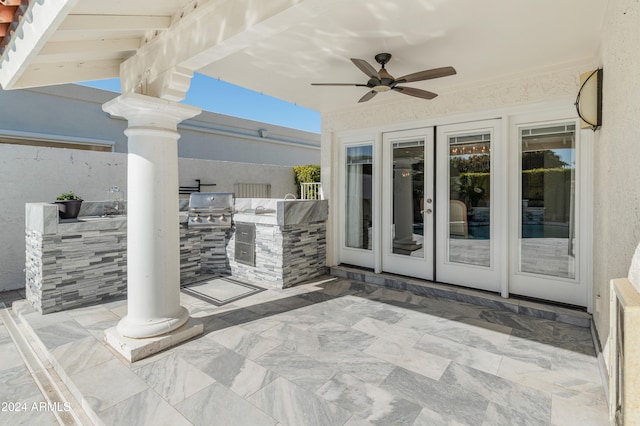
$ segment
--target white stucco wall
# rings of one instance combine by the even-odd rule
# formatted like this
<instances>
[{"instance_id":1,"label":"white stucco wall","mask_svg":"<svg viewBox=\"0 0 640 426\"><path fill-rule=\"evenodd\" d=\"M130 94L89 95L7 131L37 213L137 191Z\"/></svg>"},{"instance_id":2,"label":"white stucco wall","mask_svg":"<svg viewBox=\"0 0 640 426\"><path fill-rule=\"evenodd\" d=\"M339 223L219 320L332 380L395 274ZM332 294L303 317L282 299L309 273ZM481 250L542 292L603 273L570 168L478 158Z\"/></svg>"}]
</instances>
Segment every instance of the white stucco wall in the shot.
<instances>
[{"instance_id":1,"label":"white stucco wall","mask_svg":"<svg viewBox=\"0 0 640 426\"><path fill-rule=\"evenodd\" d=\"M120 118L111 117L102 110L102 105L117 96L117 93L76 85L55 86L11 91L0 90L0 136L26 132L44 137L89 139L113 143L114 152L127 152L127 139L124 133L128 122ZM178 146L178 157L266 164L287 165L318 164L320 159L320 135L275 125L204 111L198 116L179 124L181 136ZM266 129L265 137L260 136L260 129Z\"/></svg>"},{"instance_id":2,"label":"white stucco wall","mask_svg":"<svg viewBox=\"0 0 640 426\"><path fill-rule=\"evenodd\" d=\"M554 69L546 69L532 70L525 75L518 75L447 91L441 90L435 99L427 101L398 94L394 92L385 93L378 96L387 96L387 101L383 103L360 104L346 110L327 112L322 115L322 133L325 138L328 133L346 130L359 129L406 123L410 126L412 122L433 119L465 113L499 110L521 105L575 98L579 75L591 64L587 61ZM323 150L325 146L323 138Z\"/></svg>"},{"instance_id":3,"label":"white stucco wall","mask_svg":"<svg viewBox=\"0 0 640 426\"><path fill-rule=\"evenodd\" d=\"M58 194L72 190L86 200L92 201L107 200L107 189L115 184L126 190L127 168L127 155L122 153L109 153L0 144L0 181L2 186L0 193L0 291L24 288L25 246L25 202L52 202ZM283 197L287 193L296 191L292 167L192 159L179 159L180 186L195 186L194 179L201 179L203 183L217 183L215 187L202 188L207 191L216 192L233 191L233 183L271 183L273 197Z\"/></svg>"},{"instance_id":4,"label":"white stucco wall","mask_svg":"<svg viewBox=\"0 0 640 426\"><path fill-rule=\"evenodd\" d=\"M602 343L606 348L609 334L609 282L612 278L627 277L634 251L640 239L640 169L638 165L640 140L640 85L637 80L640 75L640 56L637 51L640 44L640 6L637 0L609 0L602 33L601 56L603 71L603 126L596 134L596 151L594 180L594 298L599 296L594 313L594 320Z\"/></svg>"},{"instance_id":5,"label":"white stucco wall","mask_svg":"<svg viewBox=\"0 0 640 426\"><path fill-rule=\"evenodd\" d=\"M107 114L102 111L101 105L115 96L112 92L92 89L76 85L64 85L62 86L46 87L35 89L10 91L0 90L0 102L2 114L0 114L0 135L10 132L27 132L37 134L65 137L88 138L113 142L115 151L126 152L126 137L123 132L125 127L122 123L109 119Z\"/></svg>"}]
</instances>

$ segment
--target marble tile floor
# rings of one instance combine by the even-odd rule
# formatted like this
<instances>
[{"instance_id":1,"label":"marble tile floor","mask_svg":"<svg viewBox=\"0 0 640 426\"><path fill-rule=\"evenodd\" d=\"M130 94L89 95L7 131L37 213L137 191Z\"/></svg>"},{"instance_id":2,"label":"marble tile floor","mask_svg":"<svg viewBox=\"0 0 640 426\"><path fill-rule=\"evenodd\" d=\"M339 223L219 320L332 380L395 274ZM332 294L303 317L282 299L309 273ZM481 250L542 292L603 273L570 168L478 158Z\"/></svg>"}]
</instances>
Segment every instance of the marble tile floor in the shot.
<instances>
[{"instance_id":1,"label":"marble tile floor","mask_svg":"<svg viewBox=\"0 0 640 426\"><path fill-rule=\"evenodd\" d=\"M313 282L282 290L272 288L220 307L182 293L182 304L205 323L205 335L130 365L102 342L103 330L116 324L126 311L126 302L121 301L46 315L37 314L24 300L14 302L12 311L39 340L62 379L96 423L108 425L450 425L608 425L607 405L589 328L443 298L427 297L347 279L324 277Z\"/></svg>"},{"instance_id":2,"label":"marble tile floor","mask_svg":"<svg viewBox=\"0 0 640 426\"><path fill-rule=\"evenodd\" d=\"M57 420L53 412L47 409L46 399L32 376L8 330L4 323L0 318L0 425L58 425ZM5 301L8 295L5 294L3 299L0 303L0 309L5 309ZM18 300L10 296L8 302Z\"/></svg>"}]
</instances>

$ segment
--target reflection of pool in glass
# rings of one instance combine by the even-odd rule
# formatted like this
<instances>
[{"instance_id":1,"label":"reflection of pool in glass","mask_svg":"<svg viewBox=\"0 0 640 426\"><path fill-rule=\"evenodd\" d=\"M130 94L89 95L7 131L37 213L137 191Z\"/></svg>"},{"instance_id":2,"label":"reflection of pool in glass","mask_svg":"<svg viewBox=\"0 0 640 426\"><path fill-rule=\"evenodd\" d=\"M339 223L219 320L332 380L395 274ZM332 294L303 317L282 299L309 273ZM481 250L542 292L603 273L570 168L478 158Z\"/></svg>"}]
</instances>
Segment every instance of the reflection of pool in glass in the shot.
<instances>
[{"instance_id":1,"label":"reflection of pool in glass","mask_svg":"<svg viewBox=\"0 0 640 426\"><path fill-rule=\"evenodd\" d=\"M559 223L546 224L540 223L542 224L526 224L522 225L522 238L568 238L569 234L569 224L557 224ZM468 225L468 233L470 239L474 239L483 240L490 239L490 226L487 224L475 224L471 221ZM423 224L413 224L413 233L419 235L423 235ZM463 238L465 237L452 236L452 238Z\"/></svg>"},{"instance_id":2,"label":"reflection of pool in glass","mask_svg":"<svg viewBox=\"0 0 640 426\"><path fill-rule=\"evenodd\" d=\"M468 230L469 238L481 240L486 240L490 239L490 226L487 224L480 225L468 224Z\"/></svg>"},{"instance_id":3,"label":"reflection of pool in glass","mask_svg":"<svg viewBox=\"0 0 640 426\"><path fill-rule=\"evenodd\" d=\"M522 238L568 238L569 234L569 228L568 224L555 224L526 224L522 225ZM477 225L472 222L468 224L469 238L478 239L490 239L490 226L485 224Z\"/></svg>"},{"instance_id":4,"label":"reflection of pool in glass","mask_svg":"<svg viewBox=\"0 0 640 426\"><path fill-rule=\"evenodd\" d=\"M562 224L556 223L551 224L547 223L545 224L522 224L522 238L569 238L569 223Z\"/></svg>"}]
</instances>

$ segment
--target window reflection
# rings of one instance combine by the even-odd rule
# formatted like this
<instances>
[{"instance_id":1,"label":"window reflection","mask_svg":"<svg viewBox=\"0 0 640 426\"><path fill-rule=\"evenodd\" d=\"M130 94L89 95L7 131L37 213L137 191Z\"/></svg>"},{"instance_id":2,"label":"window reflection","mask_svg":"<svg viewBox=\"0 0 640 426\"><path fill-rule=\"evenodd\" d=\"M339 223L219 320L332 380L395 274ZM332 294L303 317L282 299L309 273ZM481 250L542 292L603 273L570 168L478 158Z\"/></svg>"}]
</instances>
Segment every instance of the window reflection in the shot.
<instances>
[{"instance_id":1,"label":"window reflection","mask_svg":"<svg viewBox=\"0 0 640 426\"><path fill-rule=\"evenodd\" d=\"M393 144L393 242L392 253L397 254L424 258L424 253L423 245L424 241L424 166L425 162L424 153L424 140L397 142Z\"/></svg>"},{"instance_id":2,"label":"window reflection","mask_svg":"<svg viewBox=\"0 0 640 426\"><path fill-rule=\"evenodd\" d=\"M521 183L521 238L520 271L567 278L575 278L575 124L558 125L521 129Z\"/></svg>"},{"instance_id":3,"label":"window reflection","mask_svg":"<svg viewBox=\"0 0 640 426\"><path fill-rule=\"evenodd\" d=\"M485 266L490 266L490 216L491 196L490 192L491 182L491 134L487 133L466 135L448 137L449 151L449 192L450 196L449 205L449 261L453 262Z\"/></svg>"}]
</instances>

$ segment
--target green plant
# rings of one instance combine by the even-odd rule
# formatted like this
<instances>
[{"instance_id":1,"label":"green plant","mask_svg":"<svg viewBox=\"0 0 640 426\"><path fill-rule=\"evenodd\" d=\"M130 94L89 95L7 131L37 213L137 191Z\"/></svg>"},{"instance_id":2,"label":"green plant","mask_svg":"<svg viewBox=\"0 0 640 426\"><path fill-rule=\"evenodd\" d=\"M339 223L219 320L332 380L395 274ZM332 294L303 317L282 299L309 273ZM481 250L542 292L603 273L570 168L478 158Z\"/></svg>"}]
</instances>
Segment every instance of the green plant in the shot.
<instances>
[{"instance_id":1,"label":"green plant","mask_svg":"<svg viewBox=\"0 0 640 426\"><path fill-rule=\"evenodd\" d=\"M71 191L68 191L70 192L60 194L60 195L56 197L56 200L59 201L78 200L81 200L81 197L75 194Z\"/></svg>"},{"instance_id":2,"label":"green plant","mask_svg":"<svg viewBox=\"0 0 640 426\"><path fill-rule=\"evenodd\" d=\"M489 173L472 173L461 173L459 177L459 181L457 185L457 189L460 200L464 202L467 208L468 213L472 212L474 207L478 206L479 201L484 200L487 195L489 186Z\"/></svg>"},{"instance_id":3,"label":"green plant","mask_svg":"<svg viewBox=\"0 0 640 426\"><path fill-rule=\"evenodd\" d=\"M310 164L311 165L294 166L293 168L295 176L295 183L297 187L298 199L301 195L300 183L307 183L320 182L321 175L320 170L320 165Z\"/></svg>"}]
</instances>

